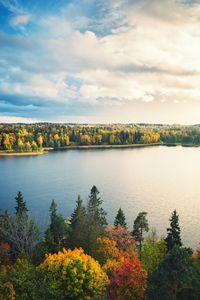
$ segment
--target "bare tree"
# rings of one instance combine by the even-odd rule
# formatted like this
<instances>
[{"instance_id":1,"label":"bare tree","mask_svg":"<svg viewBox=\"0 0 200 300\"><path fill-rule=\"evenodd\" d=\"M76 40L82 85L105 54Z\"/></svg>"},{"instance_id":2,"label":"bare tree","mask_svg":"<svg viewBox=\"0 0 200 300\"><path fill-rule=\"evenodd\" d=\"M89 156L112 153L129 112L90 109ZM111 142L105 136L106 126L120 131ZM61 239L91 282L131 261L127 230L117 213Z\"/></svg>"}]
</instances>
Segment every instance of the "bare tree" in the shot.
<instances>
[{"instance_id":1,"label":"bare tree","mask_svg":"<svg viewBox=\"0 0 200 300\"><path fill-rule=\"evenodd\" d=\"M5 213L0 215L0 239L5 242L9 243L11 247L11 252L13 255L17 255L23 253L28 255L32 257L34 250L38 243L40 238L39 231L37 225L28 216L24 214L19 216L15 214L11 214Z\"/></svg>"}]
</instances>

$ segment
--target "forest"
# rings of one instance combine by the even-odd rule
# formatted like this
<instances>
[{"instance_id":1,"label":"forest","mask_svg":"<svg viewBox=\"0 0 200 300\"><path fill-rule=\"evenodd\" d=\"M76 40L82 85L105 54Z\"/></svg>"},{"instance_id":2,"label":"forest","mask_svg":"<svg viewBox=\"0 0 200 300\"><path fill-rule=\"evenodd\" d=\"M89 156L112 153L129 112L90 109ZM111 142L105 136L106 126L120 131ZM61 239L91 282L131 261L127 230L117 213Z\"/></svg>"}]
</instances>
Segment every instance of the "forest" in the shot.
<instances>
[{"instance_id":1,"label":"forest","mask_svg":"<svg viewBox=\"0 0 200 300\"><path fill-rule=\"evenodd\" d=\"M0 151L9 152L35 152L50 148L55 149L69 148L72 146L87 146L91 145L95 146L108 145L133 145L158 144L177 145L175 144L190 145L200 145L200 126L182 126L178 125L174 126L168 125L130 124L116 124L98 125L64 124L42 123L37 123L35 124L0 124Z\"/></svg>"},{"instance_id":2,"label":"forest","mask_svg":"<svg viewBox=\"0 0 200 300\"><path fill-rule=\"evenodd\" d=\"M185 300L200 299L200 249L194 250L183 245L181 237L181 229L179 223L179 215L175 209L169 219L169 225L164 236L159 238L155 228L149 228L148 213L143 211L139 212L132 224L132 229L127 226L126 217L122 208L116 208L116 215L112 225L107 223L107 214L103 207L103 201L97 186L92 186L87 201L83 202L80 195L77 198L73 212L67 219L58 211L56 201L52 200L49 210L49 223L44 233L41 231L29 212L27 205L22 193L18 192L15 198L15 207L13 212L0 211L0 300L18 299L23 300L63 300L86 300L90 299L115 300L172 300L176 299Z\"/></svg>"}]
</instances>

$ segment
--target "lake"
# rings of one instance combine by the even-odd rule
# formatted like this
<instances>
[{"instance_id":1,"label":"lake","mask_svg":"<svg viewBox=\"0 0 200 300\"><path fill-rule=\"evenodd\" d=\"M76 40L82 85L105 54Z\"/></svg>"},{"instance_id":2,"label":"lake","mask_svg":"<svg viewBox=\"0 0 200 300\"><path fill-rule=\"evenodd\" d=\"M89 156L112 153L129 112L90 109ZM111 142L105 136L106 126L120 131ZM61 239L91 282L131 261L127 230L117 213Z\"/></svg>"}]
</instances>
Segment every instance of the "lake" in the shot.
<instances>
[{"instance_id":1,"label":"lake","mask_svg":"<svg viewBox=\"0 0 200 300\"><path fill-rule=\"evenodd\" d=\"M19 190L23 192L29 210L42 228L48 223L49 207L52 199L55 199L58 205L58 209L66 218L70 215L75 205L76 199L79 193L85 202L92 186L97 185L103 200L103 205L108 214L108 222L112 223L119 207L123 208L129 226L132 230L133 220L140 211L148 211L149 227L156 227L159 234L165 235L171 213L175 208L179 213L182 238L186 246L198 247L200 240L200 148L155 146L143 148L119 149L72 150L53 152L44 155L17 157L0 157L0 208L11 210L15 207L15 196Z\"/></svg>"}]
</instances>

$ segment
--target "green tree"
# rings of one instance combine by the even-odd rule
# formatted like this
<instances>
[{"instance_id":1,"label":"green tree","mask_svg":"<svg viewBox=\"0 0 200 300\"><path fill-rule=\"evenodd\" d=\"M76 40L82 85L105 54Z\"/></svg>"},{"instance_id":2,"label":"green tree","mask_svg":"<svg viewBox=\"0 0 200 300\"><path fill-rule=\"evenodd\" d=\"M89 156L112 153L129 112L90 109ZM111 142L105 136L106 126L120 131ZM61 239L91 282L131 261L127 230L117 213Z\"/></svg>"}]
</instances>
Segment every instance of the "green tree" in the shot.
<instances>
[{"instance_id":1,"label":"green tree","mask_svg":"<svg viewBox=\"0 0 200 300\"><path fill-rule=\"evenodd\" d=\"M102 207L101 206L103 201L102 201L101 197L98 196L99 192L96 186L93 186L90 193L86 213L86 217L87 235L86 239L87 243L86 250L91 254L93 254L94 248L96 248L96 243L97 237L101 236L104 232L104 229L107 224L106 217L106 213Z\"/></svg>"},{"instance_id":2,"label":"green tree","mask_svg":"<svg viewBox=\"0 0 200 300\"><path fill-rule=\"evenodd\" d=\"M75 247L80 247L85 248L85 243L86 223L86 210L84 206L83 207L83 202L79 195L77 200L76 202L76 206L71 216L70 221L70 228L71 226L70 236L69 241L70 239L70 246L74 248Z\"/></svg>"},{"instance_id":3,"label":"green tree","mask_svg":"<svg viewBox=\"0 0 200 300\"><path fill-rule=\"evenodd\" d=\"M134 222L133 228L133 232L132 233L135 240L139 247L139 250L141 254L142 243L144 239L144 232L148 232L149 230L148 222L147 217L146 219L147 213L145 212L140 212L136 218Z\"/></svg>"},{"instance_id":4,"label":"green tree","mask_svg":"<svg viewBox=\"0 0 200 300\"><path fill-rule=\"evenodd\" d=\"M22 193L21 194L20 190L15 198L17 205L15 208L16 210L16 215L20 217L20 216L25 215L27 215L28 210L26 206L26 202L24 200Z\"/></svg>"},{"instance_id":5,"label":"green tree","mask_svg":"<svg viewBox=\"0 0 200 300\"><path fill-rule=\"evenodd\" d=\"M192 263L192 250L189 248L183 248L175 245L172 250L168 252L167 256L161 261L158 267L149 278L149 282L148 295L150 300L174 300L178 299L178 295L183 292L184 289L191 289L191 286L195 288L194 281L195 283L196 272L194 267Z\"/></svg>"},{"instance_id":6,"label":"green tree","mask_svg":"<svg viewBox=\"0 0 200 300\"><path fill-rule=\"evenodd\" d=\"M52 200L50 208L50 224L46 232L45 236L46 242L48 246L50 252L53 252L61 250L65 245L67 238L69 234L69 227L66 221L63 217L62 215L57 213L57 206L54 200Z\"/></svg>"},{"instance_id":7,"label":"green tree","mask_svg":"<svg viewBox=\"0 0 200 300\"><path fill-rule=\"evenodd\" d=\"M26 259L17 259L15 263L12 265L0 268L0 300L10 300L14 299L27 300L40 300L45 299L40 296L41 284L40 285L41 280L37 274L36 268ZM12 294L7 298L1 297L1 287L10 287L10 291Z\"/></svg>"},{"instance_id":8,"label":"green tree","mask_svg":"<svg viewBox=\"0 0 200 300\"><path fill-rule=\"evenodd\" d=\"M167 228L167 232L168 232L167 236L165 240L167 244L168 250L171 250L175 245L182 246L182 241L181 241L179 221L179 216L177 214L176 210L174 210L170 219L170 226L171 227Z\"/></svg>"},{"instance_id":9,"label":"green tree","mask_svg":"<svg viewBox=\"0 0 200 300\"><path fill-rule=\"evenodd\" d=\"M126 219L123 211L120 207L115 218L114 222L114 226L116 227L121 226L125 228L127 228Z\"/></svg>"},{"instance_id":10,"label":"green tree","mask_svg":"<svg viewBox=\"0 0 200 300\"><path fill-rule=\"evenodd\" d=\"M166 256L167 252L167 248L166 243L164 240L157 240L153 242L153 240L148 238L144 241L144 242L142 246L141 253L141 257L142 263L144 267L147 271L149 275L152 274L153 271L155 271L162 259Z\"/></svg>"}]
</instances>

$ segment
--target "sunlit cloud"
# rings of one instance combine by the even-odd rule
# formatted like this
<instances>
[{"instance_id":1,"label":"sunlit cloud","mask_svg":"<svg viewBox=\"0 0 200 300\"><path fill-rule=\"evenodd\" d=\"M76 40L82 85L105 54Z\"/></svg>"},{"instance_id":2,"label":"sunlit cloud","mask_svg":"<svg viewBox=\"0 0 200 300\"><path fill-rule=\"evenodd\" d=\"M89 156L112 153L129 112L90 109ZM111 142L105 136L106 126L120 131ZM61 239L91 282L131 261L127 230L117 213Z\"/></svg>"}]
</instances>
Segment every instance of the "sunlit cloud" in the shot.
<instances>
[{"instance_id":1,"label":"sunlit cloud","mask_svg":"<svg viewBox=\"0 0 200 300\"><path fill-rule=\"evenodd\" d=\"M159 0L121 1L100 1L90 0L66 2L60 0L56 8L50 0L47 13L44 6L37 0L34 7L27 0L28 6L19 1L8 1L0 0L0 12L7 13L1 28L0 37L1 46L0 51L0 101L4 102L4 115L6 111L5 102L10 113L9 103L14 104L13 112L20 113L22 117L30 117L47 119L52 119L51 111L54 106L54 119L58 120L62 110L68 115L79 117L80 111L87 117L87 111L90 111L91 119L104 119L107 108L112 109L112 121L118 120L120 111L124 111L124 121L130 121L129 112L125 112L126 107L130 105L133 112L137 111L138 115L133 114L132 122L140 120L160 121L162 114L162 106L166 104L169 115L165 120L174 123L179 120L178 111L174 115L177 106L182 110L186 102L188 111L181 122L193 122L191 116L195 116L194 122L198 121L194 111L200 100L200 29L199 25L200 15L200 4L196 1L185 1L163 0L161 6ZM26 108L32 105L34 109L20 110L18 103L23 103ZM139 107L143 102L145 106L142 113ZM154 112L149 119L149 107ZM97 118L97 112L102 115Z\"/></svg>"},{"instance_id":2,"label":"sunlit cloud","mask_svg":"<svg viewBox=\"0 0 200 300\"><path fill-rule=\"evenodd\" d=\"M31 15L18 15L10 19L10 22L11 26L17 26L24 25L28 24L31 19Z\"/></svg>"}]
</instances>

